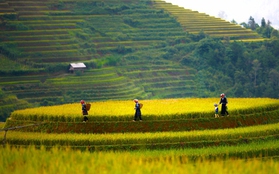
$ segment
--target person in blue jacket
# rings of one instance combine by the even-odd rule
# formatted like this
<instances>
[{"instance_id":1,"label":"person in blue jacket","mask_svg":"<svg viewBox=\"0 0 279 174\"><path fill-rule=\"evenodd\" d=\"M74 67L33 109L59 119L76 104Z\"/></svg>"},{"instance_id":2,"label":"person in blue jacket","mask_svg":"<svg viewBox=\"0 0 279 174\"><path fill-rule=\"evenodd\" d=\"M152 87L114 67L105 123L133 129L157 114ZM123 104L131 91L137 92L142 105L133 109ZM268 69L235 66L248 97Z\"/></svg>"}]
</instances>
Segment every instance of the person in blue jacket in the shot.
<instances>
[{"instance_id":1,"label":"person in blue jacket","mask_svg":"<svg viewBox=\"0 0 279 174\"><path fill-rule=\"evenodd\" d=\"M214 105L215 109L214 108L215 114L215 118L218 118L219 116L218 112L219 108L218 110L218 104L215 103Z\"/></svg>"},{"instance_id":2,"label":"person in blue jacket","mask_svg":"<svg viewBox=\"0 0 279 174\"><path fill-rule=\"evenodd\" d=\"M226 113L228 117L229 115L229 114L227 110L227 107L228 101L224 93L223 92L220 96L221 98L219 104L221 104L221 116L225 116Z\"/></svg>"},{"instance_id":3,"label":"person in blue jacket","mask_svg":"<svg viewBox=\"0 0 279 174\"><path fill-rule=\"evenodd\" d=\"M135 109L135 113L133 121L135 122L137 119L138 117L140 122L141 120L142 122L141 111L140 104L138 100L139 99L134 99L135 104L135 108L133 109Z\"/></svg>"}]
</instances>

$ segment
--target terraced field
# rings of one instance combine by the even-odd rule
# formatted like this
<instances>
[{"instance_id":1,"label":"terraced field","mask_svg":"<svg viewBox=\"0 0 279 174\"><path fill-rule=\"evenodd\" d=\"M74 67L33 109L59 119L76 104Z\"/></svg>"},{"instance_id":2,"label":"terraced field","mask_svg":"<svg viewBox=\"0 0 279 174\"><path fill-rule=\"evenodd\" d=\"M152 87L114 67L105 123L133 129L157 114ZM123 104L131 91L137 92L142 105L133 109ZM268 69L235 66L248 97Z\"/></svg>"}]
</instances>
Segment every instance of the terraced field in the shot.
<instances>
[{"instance_id":1,"label":"terraced field","mask_svg":"<svg viewBox=\"0 0 279 174\"><path fill-rule=\"evenodd\" d=\"M40 77L45 79L43 86L41 81L35 80L31 80L39 77L37 75L31 76L26 76L20 77L15 76L13 79L13 84L10 83L11 76L9 79L2 79L1 84L5 85L4 89L12 92L17 95L18 99L24 99L31 102L37 99L37 102L41 102L46 98L50 101L56 102L54 101L64 100L63 96L66 94L69 94L74 98L70 99L65 99L71 102L75 102L77 98L82 98L86 100L94 100L115 99L119 99L132 98L136 95L139 96L143 96L147 97L142 88L136 86L130 81L125 77L118 76L115 68L106 68L108 69L96 70L90 70L85 72L83 76L73 76L70 74L66 74L59 77L46 77L43 75ZM22 86L14 86L14 84L22 84Z\"/></svg>"},{"instance_id":2,"label":"terraced field","mask_svg":"<svg viewBox=\"0 0 279 174\"><path fill-rule=\"evenodd\" d=\"M166 38L174 38L186 36L184 32L180 27L178 23L166 14L154 9L144 9L138 8L134 11L129 10L124 10L122 15L94 14L87 15L76 13L70 13L70 4L74 1L63 1L66 7L62 10L54 9L55 1L42 1L38 0L28 1L19 1L7 1L0 5L13 8L18 20L9 21L9 25L2 29L1 36L4 45L15 45L21 52L21 60L25 62L34 62L42 66L57 63L64 63L66 68L67 64L75 61L92 62L97 58L99 59L106 55L123 50L134 52L140 50L145 50L163 45ZM136 85L135 82L140 83L142 81L133 81L123 72L120 77L118 73L126 66L121 66L111 70L102 69L102 74L108 73L105 79L97 80L103 78L94 73L101 70L89 70L80 77L73 78L66 74L61 78L48 74L9 77L10 78L1 77L1 84L4 90L9 91L17 95L18 98L33 102L45 101L59 103L64 101L71 102L78 100L81 98L88 100L124 99L137 97L142 98L151 98L153 89L145 90L144 88ZM128 22L132 19L141 24L139 27L135 26L131 26L123 21L123 14ZM64 98L65 94L72 93L72 99ZM144 60L138 66L150 66ZM85 21L91 26L81 28ZM158 70L150 68L148 75L152 75L152 72ZM116 1L109 1L106 3L115 5ZM170 33L168 29L173 29L174 33ZM162 67L157 66L154 68L165 69ZM172 77L167 75L161 79ZM175 87L176 83L168 84ZM115 74L110 77L111 71ZM156 79L152 81L155 83Z\"/></svg>"},{"instance_id":3,"label":"terraced field","mask_svg":"<svg viewBox=\"0 0 279 174\"><path fill-rule=\"evenodd\" d=\"M156 100L149 100L139 101L145 105L142 109L143 118L143 122L132 122L133 116L133 109L130 110L134 105L132 101L122 101L92 102L92 110L89 111L89 122L85 123L81 123L80 108L79 104L75 104L37 108L15 111L7 121L5 125L6 128L17 126L28 125L35 123L40 125L21 128L7 133L7 144L18 146L25 146L32 145L49 147L58 145L62 147L69 146L75 149L80 149L94 151L123 150L150 150L200 148L231 146L237 147L242 145L255 144L262 142L278 141L278 122L279 104L278 100L272 99L261 99L235 98L229 100L230 104L229 107L230 117L214 118L213 103L219 98L210 98L208 99L178 99ZM260 153L260 151L249 155L244 154L249 156L268 155ZM230 155L243 157L240 151ZM269 155L277 155L274 150ZM223 154L228 153L224 151L219 153ZM199 106L195 105L199 101ZM206 156L211 154L207 152Z\"/></svg>"},{"instance_id":4,"label":"terraced field","mask_svg":"<svg viewBox=\"0 0 279 174\"><path fill-rule=\"evenodd\" d=\"M240 172L252 173L256 170L261 173L276 173L278 167L279 143L278 139L279 131L278 127L279 101L275 99L263 98L229 98L229 108L230 116L214 118L213 103L220 99L216 98L190 99L140 100L144 104L142 110L143 122L132 122L134 101L119 101L91 102L92 106L89 112L89 122L81 122L80 104L73 104L35 108L15 111L7 121L5 125L1 124L0 135L4 137L2 142L3 146L0 150L2 160L6 159L5 163L0 167L0 171L12 173L21 168L27 168L29 172L47 171L51 173L61 168L67 157L68 171L81 171L88 173L98 170L104 172L104 168L108 173L123 172L128 172L146 173L146 170L157 170L164 173L168 173L167 169L181 173L185 173L185 164L189 165L191 169L187 169L187 173L205 173L213 168L215 173ZM81 161L87 161L87 166L97 166L95 167L84 167L82 163L76 170L75 164ZM164 166L174 166L181 166L181 168L168 168ZM127 163L134 164L127 167ZM12 163L14 167L9 167ZM136 170L132 167L136 165Z\"/></svg>"},{"instance_id":5,"label":"terraced field","mask_svg":"<svg viewBox=\"0 0 279 174\"><path fill-rule=\"evenodd\" d=\"M3 73L0 77L0 85L3 91L15 94L19 99L23 99L35 105L49 105L79 101L81 98L88 100L129 99L134 98L147 99L158 98L189 97L196 96L198 86L195 79L196 69L180 65L176 61L164 59L167 50L163 49L171 42L187 42L187 33L196 34L201 30L214 37L228 37L232 40L237 39L253 41L262 39L251 31L210 16L172 5L163 1L145 1L109 0L105 1L97 0L91 1L85 0L76 2L72 0L2 0L0 4L1 19L0 34L1 48L5 56L5 64L16 65L17 70L13 67ZM68 65L73 62L83 62L88 66L83 74L71 74L67 72ZM126 4L121 6L118 4Z\"/></svg>"},{"instance_id":6,"label":"terraced field","mask_svg":"<svg viewBox=\"0 0 279 174\"><path fill-rule=\"evenodd\" d=\"M171 3L165 3L164 1L156 0L154 6L157 8L167 10L170 14L174 16L184 29L184 31L188 32L192 34L197 34L202 31L206 34L210 35L211 37L220 38L229 38L233 40L240 40L244 41L249 40L260 41L265 40L256 33L257 32L243 28L239 25L234 24L224 20L210 16L204 13L199 13L198 11L194 11L180 7L176 5L172 5Z\"/></svg>"},{"instance_id":7,"label":"terraced field","mask_svg":"<svg viewBox=\"0 0 279 174\"><path fill-rule=\"evenodd\" d=\"M69 60L72 61L86 61L91 58L98 57L98 54L103 54L109 52L115 52L118 46L122 46L128 49L145 49L159 40L160 41L170 37L184 36L185 34L182 29L178 30L178 23L166 15L162 13L163 17L157 16L149 16L149 20L140 20L140 27L132 27L123 22L123 15L98 14L86 15L75 13L66 7L62 10L58 10L54 8L59 1L44 1L38 0L26 1L20 0L14 1L10 0L0 4L3 8L6 6L13 10L17 19L9 22L1 31L1 38L4 44L16 44L18 48L23 52L22 56L36 62L70 62L66 57L76 57ZM157 13L157 10L147 10L138 8L139 12L132 12L127 10L122 13L127 18L135 20L144 18L149 13ZM153 29L160 27L167 28L171 27L178 31L170 36L166 29L162 31L156 36ZM94 31L88 32L80 27L85 21L90 22L91 28L94 27ZM83 45L85 40L92 41L91 45ZM60 1L66 5L75 1ZM107 1L106 3L115 5L116 1ZM150 27L151 33L146 32Z\"/></svg>"}]
</instances>

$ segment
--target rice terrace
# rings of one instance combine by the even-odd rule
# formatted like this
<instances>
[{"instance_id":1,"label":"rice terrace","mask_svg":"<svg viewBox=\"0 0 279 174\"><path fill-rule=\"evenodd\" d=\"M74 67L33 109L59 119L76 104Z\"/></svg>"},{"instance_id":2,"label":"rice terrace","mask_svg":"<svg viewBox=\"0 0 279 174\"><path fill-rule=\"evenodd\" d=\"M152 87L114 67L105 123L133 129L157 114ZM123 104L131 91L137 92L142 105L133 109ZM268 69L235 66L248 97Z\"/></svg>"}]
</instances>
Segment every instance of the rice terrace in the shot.
<instances>
[{"instance_id":1,"label":"rice terrace","mask_svg":"<svg viewBox=\"0 0 279 174\"><path fill-rule=\"evenodd\" d=\"M279 155L278 149L279 145L278 138L279 128L278 121L279 103L277 99L259 98L231 98L229 108L231 116L222 118L213 118L212 104L220 98L209 98L207 99L167 99L142 101L144 105L143 112L144 122L132 122L132 110L131 101L92 102L92 113L88 116L90 121L86 123L82 123L78 104L42 107L31 109L18 110L12 113L5 126L10 127L35 123L42 123L41 125L19 129L7 132L6 139L7 145L1 149L1 157L4 164L1 170L10 169L16 173L25 170L32 172L43 170L45 163L38 162L45 158L49 166L53 165L51 161L55 160L58 166L63 164L63 159L67 159L68 166L62 169L46 168L45 172L61 172L74 171L79 172L94 171L114 173L131 172L135 171L142 172L140 168L144 167L150 174L156 171L164 173L170 170L179 173L201 170L200 172L207 172L213 163L218 173L227 172L221 169L223 165L231 166L233 172L247 172L255 170L275 172L279 166L275 157ZM35 168L20 164L38 161ZM82 165L73 169L70 164L78 163L82 161ZM242 161L244 168L234 167ZM192 166L193 164L202 165L203 169ZM11 153L19 157L9 159ZM16 163L16 168L11 167L9 163ZM125 163L129 163L129 167L125 168ZM271 165L265 169L264 165ZM58 115L57 110L62 110ZM131 167L136 164L137 168ZM251 168L246 169L247 165ZM199 108L203 108L201 112Z\"/></svg>"},{"instance_id":2,"label":"rice terrace","mask_svg":"<svg viewBox=\"0 0 279 174\"><path fill-rule=\"evenodd\" d=\"M226 174L234 173L249 174L263 173L274 174L279 171L279 33L264 19L258 25L251 16L247 23L230 22L159 0L0 0L0 134L1 138L0 155L0 174L70 173L153 174L157 173ZM142 120L134 120L134 116L140 106ZM222 92L229 103L222 109ZM223 117L220 111L226 108L228 112ZM84 109L85 103L91 106L90 110ZM217 106L219 117L215 116ZM85 115L89 121L84 121Z\"/></svg>"}]
</instances>

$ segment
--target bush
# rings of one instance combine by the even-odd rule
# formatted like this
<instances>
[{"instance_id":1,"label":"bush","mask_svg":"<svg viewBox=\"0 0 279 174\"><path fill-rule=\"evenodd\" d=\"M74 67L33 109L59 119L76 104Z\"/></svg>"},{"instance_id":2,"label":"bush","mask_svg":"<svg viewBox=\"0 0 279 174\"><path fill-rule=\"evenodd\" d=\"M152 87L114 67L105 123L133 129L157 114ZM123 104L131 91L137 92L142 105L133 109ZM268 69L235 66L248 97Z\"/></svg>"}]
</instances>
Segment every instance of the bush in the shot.
<instances>
[{"instance_id":1,"label":"bush","mask_svg":"<svg viewBox=\"0 0 279 174\"><path fill-rule=\"evenodd\" d=\"M50 7L52 9L58 10L62 10L65 9L65 4L62 2L60 2L56 4L51 4Z\"/></svg>"},{"instance_id":2,"label":"bush","mask_svg":"<svg viewBox=\"0 0 279 174\"><path fill-rule=\"evenodd\" d=\"M29 27L21 23L16 23L18 24L7 24L6 27L7 29L14 30L29 30Z\"/></svg>"},{"instance_id":3,"label":"bush","mask_svg":"<svg viewBox=\"0 0 279 174\"><path fill-rule=\"evenodd\" d=\"M122 58L119 56L110 56L106 58L107 60L106 65L112 66L116 66L120 60Z\"/></svg>"},{"instance_id":4,"label":"bush","mask_svg":"<svg viewBox=\"0 0 279 174\"><path fill-rule=\"evenodd\" d=\"M65 72L68 71L68 66L62 63L58 63L56 64L48 64L46 67L47 72L52 73L54 72L65 71Z\"/></svg>"},{"instance_id":5,"label":"bush","mask_svg":"<svg viewBox=\"0 0 279 174\"><path fill-rule=\"evenodd\" d=\"M17 19L17 15L15 14L4 14L2 17L6 20L16 20Z\"/></svg>"},{"instance_id":6,"label":"bush","mask_svg":"<svg viewBox=\"0 0 279 174\"><path fill-rule=\"evenodd\" d=\"M16 44L12 44L9 43L5 44L0 44L0 52L7 57L13 59L21 57L21 51L18 49Z\"/></svg>"},{"instance_id":7,"label":"bush","mask_svg":"<svg viewBox=\"0 0 279 174\"><path fill-rule=\"evenodd\" d=\"M86 40L88 39L88 36L82 33L78 32L75 33L76 37L77 37L81 39Z\"/></svg>"},{"instance_id":8,"label":"bush","mask_svg":"<svg viewBox=\"0 0 279 174\"><path fill-rule=\"evenodd\" d=\"M140 25L140 22L136 20L132 19L128 17L126 17L123 19L124 23L127 23L125 24L129 25L133 27L136 27Z\"/></svg>"}]
</instances>

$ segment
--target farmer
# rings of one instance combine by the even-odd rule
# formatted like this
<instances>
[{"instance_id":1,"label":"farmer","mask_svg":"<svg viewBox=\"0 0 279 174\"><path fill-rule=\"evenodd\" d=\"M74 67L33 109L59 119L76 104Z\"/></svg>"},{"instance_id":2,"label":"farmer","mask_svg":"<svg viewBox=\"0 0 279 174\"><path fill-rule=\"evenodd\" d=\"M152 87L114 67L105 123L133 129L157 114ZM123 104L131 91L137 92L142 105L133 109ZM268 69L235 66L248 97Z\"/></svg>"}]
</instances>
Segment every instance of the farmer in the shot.
<instances>
[{"instance_id":1,"label":"farmer","mask_svg":"<svg viewBox=\"0 0 279 174\"><path fill-rule=\"evenodd\" d=\"M221 116L225 116L225 112L226 113L228 117L229 115L229 114L226 109L227 109L227 104L228 102L226 97L224 93L220 94L220 96L221 98L219 104L223 104L221 106Z\"/></svg>"},{"instance_id":2,"label":"farmer","mask_svg":"<svg viewBox=\"0 0 279 174\"><path fill-rule=\"evenodd\" d=\"M85 115L88 115L87 108L86 110L86 105L84 100L81 100L80 102L82 106L82 113L84 117L83 120L83 122L87 122L88 121L88 117Z\"/></svg>"},{"instance_id":3,"label":"farmer","mask_svg":"<svg viewBox=\"0 0 279 174\"><path fill-rule=\"evenodd\" d=\"M135 109L134 107L135 111L135 114L133 122L134 120L134 123L137 119L138 117L140 122L141 120L142 122L141 114L140 105L138 99L134 99L135 105Z\"/></svg>"}]
</instances>

